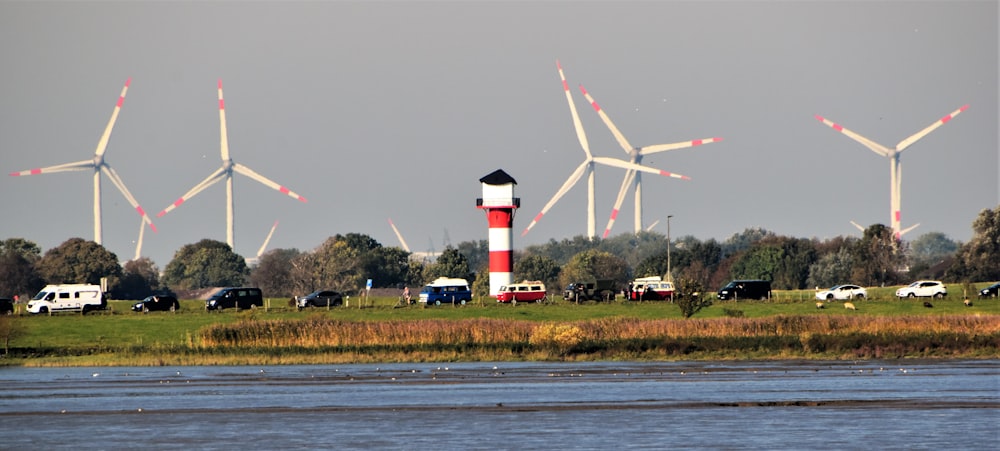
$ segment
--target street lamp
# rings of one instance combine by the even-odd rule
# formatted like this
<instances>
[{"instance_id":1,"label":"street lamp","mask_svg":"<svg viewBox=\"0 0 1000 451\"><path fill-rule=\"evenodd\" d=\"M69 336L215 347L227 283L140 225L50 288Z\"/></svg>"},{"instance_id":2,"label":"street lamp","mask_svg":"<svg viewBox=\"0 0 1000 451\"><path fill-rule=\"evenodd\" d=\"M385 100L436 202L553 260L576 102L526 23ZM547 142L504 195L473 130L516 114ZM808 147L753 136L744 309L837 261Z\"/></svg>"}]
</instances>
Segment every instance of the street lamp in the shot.
<instances>
[{"instance_id":1,"label":"street lamp","mask_svg":"<svg viewBox=\"0 0 1000 451\"><path fill-rule=\"evenodd\" d=\"M669 282L673 282L671 270L670 245L670 220L672 217L672 215L668 215L667 218L667 236L666 234L667 240L667 278Z\"/></svg>"}]
</instances>

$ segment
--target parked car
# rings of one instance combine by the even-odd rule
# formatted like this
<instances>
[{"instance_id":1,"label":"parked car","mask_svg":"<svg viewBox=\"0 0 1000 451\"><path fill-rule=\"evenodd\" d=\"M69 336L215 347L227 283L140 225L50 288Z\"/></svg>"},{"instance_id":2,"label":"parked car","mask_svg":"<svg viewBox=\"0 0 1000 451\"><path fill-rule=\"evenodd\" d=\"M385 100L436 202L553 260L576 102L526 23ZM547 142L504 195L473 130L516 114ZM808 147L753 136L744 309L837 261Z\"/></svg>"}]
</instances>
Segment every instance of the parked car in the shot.
<instances>
[{"instance_id":1,"label":"parked car","mask_svg":"<svg viewBox=\"0 0 1000 451\"><path fill-rule=\"evenodd\" d=\"M174 296L157 296L149 296L141 301L134 304L131 309L135 312L164 311L169 311L173 312L180 309L179 301Z\"/></svg>"},{"instance_id":2,"label":"parked car","mask_svg":"<svg viewBox=\"0 0 1000 451\"><path fill-rule=\"evenodd\" d=\"M14 303L12 299L8 298L0 298L0 314L7 315L11 315L14 311Z\"/></svg>"},{"instance_id":3,"label":"parked car","mask_svg":"<svg viewBox=\"0 0 1000 451\"><path fill-rule=\"evenodd\" d=\"M834 300L867 299L867 290L864 288L856 285L846 284L834 286L826 290L821 290L816 293L816 299L829 301Z\"/></svg>"},{"instance_id":4,"label":"parked car","mask_svg":"<svg viewBox=\"0 0 1000 451\"><path fill-rule=\"evenodd\" d=\"M1000 292L1000 282L991 285L983 289L979 293L979 298L996 298Z\"/></svg>"},{"instance_id":5,"label":"parked car","mask_svg":"<svg viewBox=\"0 0 1000 451\"><path fill-rule=\"evenodd\" d=\"M941 281L935 281L922 280L914 282L907 286L896 290L896 297L901 298L927 297L944 298L947 294L947 288Z\"/></svg>"},{"instance_id":6,"label":"parked car","mask_svg":"<svg viewBox=\"0 0 1000 451\"><path fill-rule=\"evenodd\" d=\"M301 309L307 307L318 307L339 306L343 305L343 296L340 292L329 290L318 290L307 295L296 299L297 308Z\"/></svg>"},{"instance_id":7,"label":"parked car","mask_svg":"<svg viewBox=\"0 0 1000 451\"><path fill-rule=\"evenodd\" d=\"M733 280L717 292L718 299L723 300L766 300L770 298L772 293L770 281L760 280Z\"/></svg>"},{"instance_id":8,"label":"parked car","mask_svg":"<svg viewBox=\"0 0 1000 451\"><path fill-rule=\"evenodd\" d=\"M206 310L221 310L225 308L229 308L250 309L263 306L263 300L262 291L258 288L240 288L228 287L220 290L206 300Z\"/></svg>"}]
</instances>

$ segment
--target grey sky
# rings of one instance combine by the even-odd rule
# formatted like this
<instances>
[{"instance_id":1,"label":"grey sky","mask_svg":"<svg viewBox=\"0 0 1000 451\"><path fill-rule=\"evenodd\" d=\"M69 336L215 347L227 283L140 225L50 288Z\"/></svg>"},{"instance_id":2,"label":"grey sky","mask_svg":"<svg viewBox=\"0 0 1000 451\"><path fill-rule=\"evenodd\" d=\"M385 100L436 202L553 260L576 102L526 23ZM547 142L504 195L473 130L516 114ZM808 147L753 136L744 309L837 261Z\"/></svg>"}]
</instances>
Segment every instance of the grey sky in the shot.
<instances>
[{"instance_id":1,"label":"grey sky","mask_svg":"<svg viewBox=\"0 0 1000 451\"><path fill-rule=\"evenodd\" d=\"M4 173L90 159L126 78L133 79L105 156L160 229L145 235L143 253L163 268L181 246L206 238L225 240L225 186L218 183L160 219L154 215L220 166L216 81L224 82L230 150L234 160L308 198L304 204L236 174L236 253L254 255L275 220L281 221L268 247L309 250L336 233L365 232L386 245L399 245L386 219L391 217L415 252L441 247L446 233L452 243L487 238L485 215L475 208L479 178L501 167L516 179L522 206L515 219L515 248L586 233L586 187L583 179L523 239L519 234L583 159L556 69L556 58L562 63L595 156L627 158L576 87L583 84L634 146L720 136L724 142L645 157L643 164L693 177L689 182L647 175L643 178L645 223L672 216L671 234L721 239L757 225L788 236L825 238L859 234L848 222L889 224L889 161L815 120L816 113L889 147L966 103L970 108L902 153L902 226L922 223L907 239L935 230L966 242L978 211L998 205L998 2L304 2L0 2L0 56L3 62L0 110L0 165ZM23 177L0 176L0 238L23 237L47 250L72 237L93 238L91 172L72 172ZM106 178L104 182L104 245L125 261L133 256L140 218ZM625 171L597 167L597 234L602 231ZM626 201L612 234L627 233L633 227L631 197Z\"/></svg>"}]
</instances>

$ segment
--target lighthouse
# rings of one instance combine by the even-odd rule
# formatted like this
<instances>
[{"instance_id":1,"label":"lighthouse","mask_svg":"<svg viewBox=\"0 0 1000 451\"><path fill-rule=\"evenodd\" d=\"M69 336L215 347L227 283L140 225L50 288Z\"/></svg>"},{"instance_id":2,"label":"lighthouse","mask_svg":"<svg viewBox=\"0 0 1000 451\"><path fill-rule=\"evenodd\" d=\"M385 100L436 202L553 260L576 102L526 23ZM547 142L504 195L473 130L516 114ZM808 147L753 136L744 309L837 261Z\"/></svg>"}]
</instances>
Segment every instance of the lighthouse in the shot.
<instances>
[{"instance_id":1,"label":"lighthouse","mask_svg":"<svg viewBox=\"0 0 1000 451\"><path fill-rule=\"evenodd\" d=\"M515 211L520 205L520 199L514 196L514 186L517 182L501 168L479 179L482 186L482 198L478 198L476 206L486 212L489 228L488 242L489 250L490 296L496 296L501 286L508 285L513 282L513 259L512 226Z\"/></svg>"}]
</instances>

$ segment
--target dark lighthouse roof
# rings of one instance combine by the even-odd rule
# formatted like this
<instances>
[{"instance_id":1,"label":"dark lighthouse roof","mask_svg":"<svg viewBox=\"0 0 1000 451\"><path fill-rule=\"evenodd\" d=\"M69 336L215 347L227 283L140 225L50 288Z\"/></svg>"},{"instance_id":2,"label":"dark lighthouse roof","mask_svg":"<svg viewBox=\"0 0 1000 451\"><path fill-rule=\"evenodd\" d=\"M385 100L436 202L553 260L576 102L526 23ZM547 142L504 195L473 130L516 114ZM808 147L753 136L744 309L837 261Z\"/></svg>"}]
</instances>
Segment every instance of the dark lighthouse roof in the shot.
<instances>
[{"instance_id":1,"label":"dark lighthouse roof","mask_svg":"<svg viewBox=\"0 0 1000 451\"><path fill-rule=\"evenodd\" d=\"M486 184L493 185L518 184L511 176L501 169L499 169L479 179L480 182Z\"/></svg>"}]
</instances>

